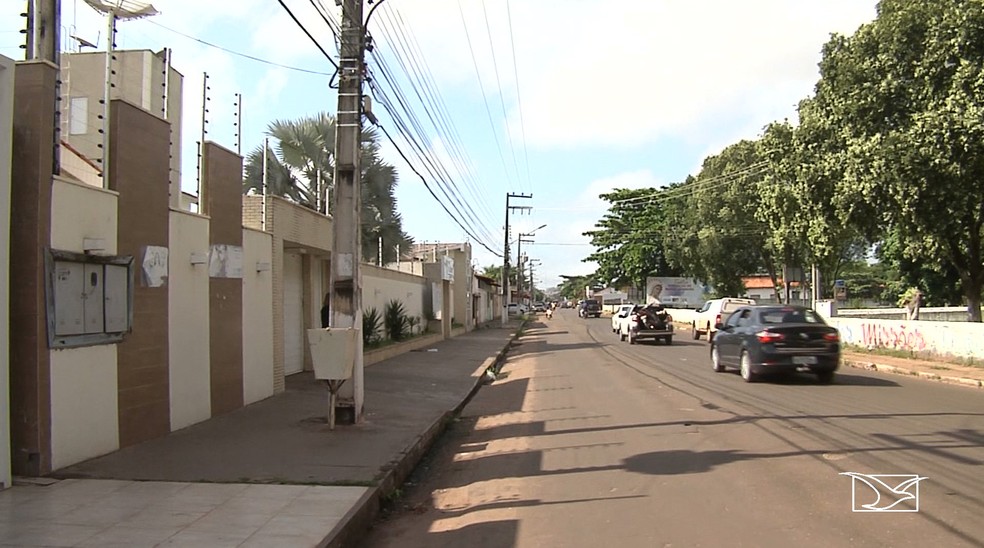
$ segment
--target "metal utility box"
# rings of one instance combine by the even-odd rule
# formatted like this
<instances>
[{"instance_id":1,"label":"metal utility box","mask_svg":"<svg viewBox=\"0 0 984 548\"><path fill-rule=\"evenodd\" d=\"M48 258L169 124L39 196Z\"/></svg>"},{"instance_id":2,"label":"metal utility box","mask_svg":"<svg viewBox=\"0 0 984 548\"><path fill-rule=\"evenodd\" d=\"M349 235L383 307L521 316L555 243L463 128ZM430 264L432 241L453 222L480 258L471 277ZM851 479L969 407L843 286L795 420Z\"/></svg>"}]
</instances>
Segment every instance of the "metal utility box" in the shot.
<instances>
[{"instance_id":1,"label":"metal utility box","mask_svg":"<svg viewBox=\"0 0 984 548\"><path fill-rule=\"evenodd\" d=\"M348 379L352 377L358 338L361 334L361 330L357 328L330 328L326 329L307 329L307 337L316 379L323 380L339 380Z\"/></svg>"}]
</instances>

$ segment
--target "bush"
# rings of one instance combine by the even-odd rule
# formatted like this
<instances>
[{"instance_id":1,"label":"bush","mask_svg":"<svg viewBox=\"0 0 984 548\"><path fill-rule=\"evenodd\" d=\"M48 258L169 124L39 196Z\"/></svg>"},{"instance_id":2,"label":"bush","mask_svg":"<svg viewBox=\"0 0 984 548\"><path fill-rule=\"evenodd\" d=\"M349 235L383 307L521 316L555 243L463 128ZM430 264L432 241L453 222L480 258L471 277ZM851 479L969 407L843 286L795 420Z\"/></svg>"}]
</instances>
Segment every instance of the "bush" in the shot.
<instances>
[{"instance_id":1,"label":"bush","mask_svg":"<svg viewBox=\"0 0 984 548\"><path fill-rule=\"evenodd\" d=\"M362 320L362 336L364 346L373 346L378 344L381 338L379 333L382 323L382 318L376 308L374 307L364 310Z\"/></svg>"},{"instance_id":2,"label":"bush","mask_svg":"<svg viewBox=\"0 0 984 548\"><path fill-rule=\"evenodd\" d=\"M407 316L403 304L399 301L394 299L387 303L384 315L384 324L386 332L388 338L394 341L400 341L406 338L409 324Z\"/></svg>"}]
</instances>

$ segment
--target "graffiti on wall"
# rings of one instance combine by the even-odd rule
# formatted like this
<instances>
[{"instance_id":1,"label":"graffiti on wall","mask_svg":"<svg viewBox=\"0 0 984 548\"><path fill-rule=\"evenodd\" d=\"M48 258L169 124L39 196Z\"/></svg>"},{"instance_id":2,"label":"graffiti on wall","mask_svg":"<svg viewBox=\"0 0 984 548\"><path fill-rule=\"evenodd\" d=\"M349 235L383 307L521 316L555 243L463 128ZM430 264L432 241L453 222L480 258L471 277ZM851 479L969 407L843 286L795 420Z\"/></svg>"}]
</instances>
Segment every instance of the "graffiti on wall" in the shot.
<instances>
[{"instance_id":1,"label":"graffiti on wall","mask_svg":"<svg viewBox=\"0 0 984 548\"><path fill-rule=\"evenodd\" d=\"M871 348L883 348L912 351L916 352L925 351L929 349L925 338L918 327L907 325L886 325L878 323L870 323L866 322L854 327L848 326L840 327L843 341L849 344L853 344Z\"/></svg>"}]
</instances>

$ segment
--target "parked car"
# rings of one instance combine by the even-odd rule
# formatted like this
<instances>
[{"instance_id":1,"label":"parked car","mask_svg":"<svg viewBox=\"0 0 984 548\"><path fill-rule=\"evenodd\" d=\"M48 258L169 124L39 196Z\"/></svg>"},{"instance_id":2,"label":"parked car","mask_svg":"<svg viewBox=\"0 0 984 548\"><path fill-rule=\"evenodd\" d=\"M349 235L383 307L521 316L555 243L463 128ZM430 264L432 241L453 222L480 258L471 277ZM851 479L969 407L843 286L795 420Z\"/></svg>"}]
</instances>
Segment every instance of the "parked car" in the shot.
<instances>
[{"instance_id":1,"label":"parked car","mask_svg":"<svg viewBox=\"0 0 984 548\"><path fill-rule=\"evenodd\" d=\"M755 300L744 298L733 298L729 297L710 300L697 310L697 315L691 323L692 339L697 340L706 333L708 340L712 340L715 335L716 325L724 322L728 319L729 315L742 306L755 305Z\"/></svg>"},{"instance_id":2,"label":"parked car","mask_svg":"<svg viewBox=\"0 0 984 548\"><path fill-rule=\"evenodd\" d=\"M625 304L619 306L614 312L611 319L613 333L619 333L619 329L620 325L633 309L635 305L631 304Z\"/></svg>"},{"instance_id":3,"label":"parked car","mask_svg":"<svg viewBox=\"0 0 984 548\"><path fill-rule=\"evenodd\" d=\"M518 315L527 314L529 311L526 305L519 303L509 303L507 307L509 315Z\"/></svg>"},{"instance_id":4,"label":"parked car","mask_svg":"<svg viewBox=\"0 0 984 548\"><path fill-rule=\"evenodd\" d=\"M583 318L592 317L599 318L602 312L601 305L595 300L589 299L582 302L579 308L579 316Z\"/></svg>"},{"instance_id":5,"label":"parked car","mask_svg":"<svg viewBox=\"0 0 984 548\"><path fill-rule=\"evenodd\" d=\"M535 302L532 304L532 308L534 312L545 312L546 310L546 305L542 302Z\"/></svg>"},{"instance_id":6,"label":"parked car","mask_svg":"<svg viewBox=\"0 0 984 548\"><path fill-rule=\"evenodd\" d=\"M729 368L738 368L745 382L752 382L764 375L804 371L816 374L820 383L831 383L840 362L841 348L838 330L825 322L821 316L811 309L802 306L758 305L754 306L742 306L732 313L725 323L717 326L718 332L711 342L710 357L714 371L721 372Z\"/></svg>"}]
</instances>

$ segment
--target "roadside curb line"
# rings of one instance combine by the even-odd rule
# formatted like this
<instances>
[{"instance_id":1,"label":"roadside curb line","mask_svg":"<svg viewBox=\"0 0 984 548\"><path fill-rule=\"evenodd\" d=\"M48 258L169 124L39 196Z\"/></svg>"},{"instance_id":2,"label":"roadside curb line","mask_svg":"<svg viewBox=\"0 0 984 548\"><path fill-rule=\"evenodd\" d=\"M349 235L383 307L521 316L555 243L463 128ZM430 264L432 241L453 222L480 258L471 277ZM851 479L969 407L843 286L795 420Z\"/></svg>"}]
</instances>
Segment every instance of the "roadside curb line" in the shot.
<instances>
[{"instance_id":1,"label":"roadside curb line","mask_svg":"<svg viewBox=\"0 0 984 548\"><path fill-rule=\"evenodd\" d=\"M966 377L943 375L925 371L918 371L905 368L872 362L844 359L844 364L850 367L915 377L950 384L958 384L964 386L976 388L984 388L984 383L979 380Z\"/></svg>"},{"instance_id":2,"label":"roadside curb line","mask_svg":"<svg viewBox=\"0 0 984 548\"><path fill-rule=\"evenodd\" d=\"M493 356L486 358L474 374L475 383L459 404L439 417L403 451L397 460L391 461L387 470L374 486L369 488L318 545L318 548L339 548L358 545L380 512L383 498L403 484L423 457L444 431L449 422L464 408L486 382L485 372L492 368L497 372L509 350L525 328L527 322L523 322L510 337L502 349Z\"/></svg>"}]
</instances>

